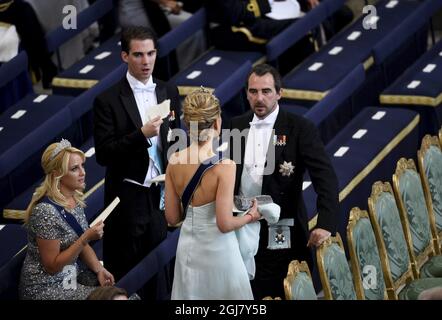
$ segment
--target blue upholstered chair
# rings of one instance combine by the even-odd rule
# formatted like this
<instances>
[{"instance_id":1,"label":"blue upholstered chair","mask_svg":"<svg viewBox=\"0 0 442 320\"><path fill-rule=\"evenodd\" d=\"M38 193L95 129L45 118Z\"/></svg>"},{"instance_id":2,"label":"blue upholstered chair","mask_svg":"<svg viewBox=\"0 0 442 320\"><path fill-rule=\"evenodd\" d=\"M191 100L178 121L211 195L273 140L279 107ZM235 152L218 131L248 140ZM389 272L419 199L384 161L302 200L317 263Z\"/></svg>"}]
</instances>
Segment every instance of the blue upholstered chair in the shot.
<instances>
[{"instance_id":1,"label":"blue upholstered chair","mask_svg":"<svg viewBox=\"0 0 442 320\"><path fill-rule=\"evenodd\" d=\"M421 5L408 17L388 34L378 43L373 48L374 65L379 68L382 73L382 80L388 86L399 75L422 54L425 52L427 44L427 33L428 23L433 15L442 7L442 2L438 0L430 0L426 1L421 1ZM424 41L410 42L410 39L417 38L419 33ZM404 50L404 46L406 51L405 55L402 54L399 61L397 53Z\"/></svg>"},{"instance_id":2,"label":"blue upholstered chair","mask_svg":"<svg viewBox=\"0 0 442 320\"><path fill-rule=\"evenodd\" d=\"M335 135L353 119L351 97L361 86L365 80L365 71L362 64L359 64L340 81L337 85L330 89L327 95L313 106L309 110L304 116L312 121L319 128L324 144L328 143Z\"/></svg>"},{"instance_id":3,"label":"blue upholstered chair","mask_svg":"<svg viewBox=\"0 0 442 320\"><path fill-rule=\"evenodd\" d=\"M388 173L402 154L412 156L416 151L418 143L418 134L419 114L410 110L366 107L355 117L326 145L326 151L338 176L340 208L338 230L341 235L345 235L349 212L353 206L365 206L373 181L390 178ZM306 178L303 185L303 191L308 217L313 222L309 225L313 227L315 223L314 217L316 213L316 195L310 179Z\"/></svg>"},{"instance_id":4,"label":"blue upholstered chair","mask_svg":"<svg viewBox=\"0 0 442 320\"><path fill-rule=\"evenodd\" d=\"M353 276L357 297L361 300L383 300L387 298L387 293L382 270L380 257L373 229L370 222L367 211L363 211L356 207L351 210L349 220L347 227L347 239Z\"/></svg>"},{"instance_id":5,"label":"blue upholstered chair","mask_svg":"<svg viewBox=\"0 0 442 320\"><path fill-rule=\"evenodd\" d=\"M420 124L421 130L420 138L427 134L436 134L442 124L442 83L440 80L442 76L442 71L439 53L442 51L442 41L440 41L417 60L387 88L380 94L380 100L383 105L388 106L412 109L420 113L421 117L421 122Z\"/></svg>"},{"instance_id":6,"label":"blue upholstered chair","mask_svg":"<svg viewBox=\"0 0 442 320\"><path fill-rule=\"evenodd\" d=\"M432 232L436 254L441 254L442 238L442 152L440 147L438 138L435 136L426 135L422 140L421 148L418 151L418 165L423 187L425 193L425 197L430 197L432 206L429 207L430 219L430 225Z\"/></svg>"},{"instance_id":7,"label":"blue upholstered chair","mask_svg":"<svg viewBox=\"0 0 442 320\"><path fill-rule=\"evenodd\" d=\"M442 277L442 256L438 255L435 256L435 252L430 225L430 217L428 208L432 207L431 198L425 198L420 177L416 170L416 167L412 159L401 158L398 162L393 177L393 186L400 213L404 228L404 232L407 242L412 264L413 272L416 278L421 277Z\"/></svg>"},{"instance_id":8,"label":"blue upholstered chair","mask_svg":"<svg viewBox=\"0 0 442 320\"><path fill-rule=\"evenodd\" d=\"M18 300L19 296L18 287L22 266L26 256L26 252L27 246L22 246L21 250L19 251L6 262L0 269L0 300ZM26 240L26 236L24 236L25 242Z\"/></svg>"},{"instance_id":9,"label":"blue upholstered chair","mask_svg":"<svg viewBox=\"0 0 442 320\"><path fill-rule=\"evenodd\" d=\"M387 289L388 298L393 300L402 299L415 300L420 292L431 287L442 285L442 278L415 279L408 250L407 242L404 234L402 220L393 193L391 185L387 182L383 183L379 181L373 184L371 194L368 200L369 210L369 214L377 242L381 260L382 268Z\"/></svg>"},{"instance_id":10,"label":"blue upholstered chair","mask_svg":"<svg viewBox=\"0 0 442 320\"><path fill-rule=\"evenodd\" d=\"M142 288L144 284L157 274L158 291L162 291L163 297L157 297L157 299L162 299L171 292L163 292L168 290L170 280L165 272L167 269L171 260L175 257L180 230L179 227L172 232L168 232L167 237L162 242L116 283L116 286L124 288L130 295Z\"/></svg>"},{"instance_id":11,"label":"blue upholstered chair","mask_svg":"<svg viewBox=\"0 0 442 320\"><path fill-rule=\"evenodd\" d=\"M284 280L284 286L285 296L286 300L317 300L317 296L314 288L310 271L308 266L305 261L299 262L298 260L294 260L290 262L287 275Z\"/></svg>"},{"instance_id":12,"label":"blue upholstered chair","mask_svg":"<svg viewBox=\"0 0 442 320\"><path fill-rule=\"evenodd\" d=\"M113 0L99 0L94 3L85 9L78 13L77 17L77 23L76 28L71 29L67 29L62 25L53 30L49 31L46 35L46 42L47 48L49 52L56 52L57 56L58 63L58 67L61 68L61 59L58 51L59 47L80 33L107 13L113 8Z\"/></svg>"},{"instance_id":13,"label":"blue upholstered chair","mask_svg":"<svg viewBox=\"0 0 442 320\"><path fill-rule=\"evenodd\" d=\"M32 85L28 75L28 58L25 51L21 51L13 58L10 61L0 64L0 114L8 108L28 94L33 92Z\"/></svg>"},{"instance_id":14,"label":"blue upholstered chair","mask_svg":"<svg viewBox=\"0 0 442 320\"><path fill-rule=\"evenodd\" d=\"M395 7L387 7L388 0L383 0L376 3L377 10L377 14L380 20L376 29L363 30L362 26L365 15L355 21L347 28L339 33L317 52L313 54L283 78L283 97L286 98L299 100L306 103L313 101L319 101L327 95L330 89L337 85L351 70L361 62L367 71L373 64L372 48L383 39L423 4L418 1L399 1Z\"/></svg>"},{"instance_id":15,"label":"blue upholstered chair","mask_svg":"<svg viewBox=\"0 0 442 320\"><path fill-rule=\"evenodd\" d=\"M356 293L349 265L343 248L343 244L341 238L337 232L336 237L331 237L324 241L316 251L316 256L319 273L324 293L325 299L330 300L353 300L357 299Z\"/></svg>"}]
</instances>

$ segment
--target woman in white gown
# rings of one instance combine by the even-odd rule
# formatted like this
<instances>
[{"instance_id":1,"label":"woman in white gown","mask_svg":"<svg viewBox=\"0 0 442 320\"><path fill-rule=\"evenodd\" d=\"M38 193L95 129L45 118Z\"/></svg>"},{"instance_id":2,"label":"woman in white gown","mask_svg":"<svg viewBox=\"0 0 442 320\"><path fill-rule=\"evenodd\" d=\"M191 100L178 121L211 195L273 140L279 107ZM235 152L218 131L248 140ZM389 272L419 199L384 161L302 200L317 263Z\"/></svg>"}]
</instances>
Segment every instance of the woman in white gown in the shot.
<instances>
[{"instance_id":1,"label":"woman in white gown","mask_svg":"<svg viewBox=\"0 0 442 320\"><path fill-rule=\"evenodd\" d=\"M207 90L202 87L187 96L183 104L184 120L188 128L198 128L198 130L190 130L191 144L188 148L174 154L170 158L166 173L165 206L166 218L169 224L175 225L184 219L180 233L176 257L172 295L172 299L187 299L191 300L202 299L212 300L219 299L254 299L246 269L241 256L237 239L234 231L246 224L258 220L260 216L255 204L246 215L236 217L232 213L236 163L227 159L218 159L213 150L213 138L219 135L221 128L221 112L218 99ZM193 178L196 172L203 172L200 178Z\"/></svg>"}]
</instances>

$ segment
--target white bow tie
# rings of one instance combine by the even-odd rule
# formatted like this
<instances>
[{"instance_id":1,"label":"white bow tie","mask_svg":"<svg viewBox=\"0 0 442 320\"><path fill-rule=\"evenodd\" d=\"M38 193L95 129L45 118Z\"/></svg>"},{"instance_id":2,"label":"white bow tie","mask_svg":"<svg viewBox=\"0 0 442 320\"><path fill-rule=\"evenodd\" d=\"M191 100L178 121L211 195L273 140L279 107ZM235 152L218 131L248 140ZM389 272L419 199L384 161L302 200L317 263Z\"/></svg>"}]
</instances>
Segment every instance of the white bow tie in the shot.
<instances>
[{"instance_id":1,"label":"white bow tie","mask_svg":"<svg viewBox=\"0 0 442 320\"><path fill-rule=\"evenodd\" d=\"M271 122L266 120L265 118L264 120L260 120L249 122L250 126L258 126L265 125L269 125L273 124Z\"/></svg>"},{"instance_id":2,"label":"white bow tie","mask_svg":"<svg viewBox=\"0 0 442 320\"><path fill-rule=\"evenodd\" d=\"M151 93L155 92L156 84L157 83L150 83L142 86L140 85L134 86L133 90L135 91L133 92L146 92Z\"/></svg>"}]
</instances>

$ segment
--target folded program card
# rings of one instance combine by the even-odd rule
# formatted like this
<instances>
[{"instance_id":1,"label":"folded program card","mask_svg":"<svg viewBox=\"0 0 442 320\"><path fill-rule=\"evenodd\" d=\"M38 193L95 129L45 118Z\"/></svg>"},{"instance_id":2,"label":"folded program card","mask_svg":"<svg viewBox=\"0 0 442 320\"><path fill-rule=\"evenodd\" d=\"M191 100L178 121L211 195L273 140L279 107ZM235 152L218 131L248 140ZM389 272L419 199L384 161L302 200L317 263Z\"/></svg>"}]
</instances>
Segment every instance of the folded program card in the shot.
<instances>
[{"instance_id":1,"label":"folded program card","mask_svg":"<svg viewBox=\"0 0 442 320\"><path fill-rule=\"evenodd\" d=\"M166 99L161 103L157 105L151 106L148 109L146 114L148 121L158 116L162 117L160 118L162 119L168 116L170 112L170 99Z\"/></svg>"},{"instance_id":2,"label":"folded program card","mask_svg":"<svg viewBox=\"0 0 442 320\"><path fill-rule=\"evenodd\" d=\"M165 174L160 174L162 175L159 175L152 179L148 180L149 183L158 183L165 182Z\"/></svg>"},{"instance_id":3,"label":"folded program card","mask_svg":"<svg viewBox=\"0 0 442 320\"><path fill-rule=\"evenodd\" d=\"M118 204L120 201L119 197L116 197L101 214L89 225L92 227L97 224L100 220L105 221L105 220L110 214Z\"/></svg>"}]
</instances>

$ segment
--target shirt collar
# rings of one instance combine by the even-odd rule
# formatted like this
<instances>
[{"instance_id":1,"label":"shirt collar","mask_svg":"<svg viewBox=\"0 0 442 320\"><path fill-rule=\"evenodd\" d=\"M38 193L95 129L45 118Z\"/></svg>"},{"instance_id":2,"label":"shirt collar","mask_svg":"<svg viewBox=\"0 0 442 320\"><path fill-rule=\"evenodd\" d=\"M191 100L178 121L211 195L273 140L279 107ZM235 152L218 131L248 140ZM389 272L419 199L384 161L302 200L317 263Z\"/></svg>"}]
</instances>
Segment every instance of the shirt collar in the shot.
<instances>
[{"instance_id":1,"label":"shirt collar","mask_svg":"<svg viewBox=\"0 0 442 320\"><path fill-rule=\"evenodd\" d=\"M258 118L256 114L254 114L254 116L250 125L272 125L272 128L275 122L279 112L279 106L277 103L275 110L272 111L268 116L263 119L262 120Z\"/></svg>"},{"instance_id":2,"label":"shirt collar","mask_svg":"<svg viewBox=\"0 0 442 320\"><path fill-rule=\"evenodd\" d=\"M148 82L145 84L140 81L134 77L127 71L126 76L127 79L132 90L134 91L134 88L141 88L146 87L146 88L150 87L154 85L152 76L150 76Z\"/></svg>"}]
</instances>

